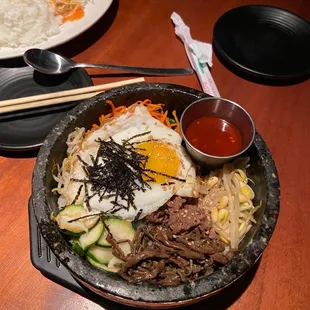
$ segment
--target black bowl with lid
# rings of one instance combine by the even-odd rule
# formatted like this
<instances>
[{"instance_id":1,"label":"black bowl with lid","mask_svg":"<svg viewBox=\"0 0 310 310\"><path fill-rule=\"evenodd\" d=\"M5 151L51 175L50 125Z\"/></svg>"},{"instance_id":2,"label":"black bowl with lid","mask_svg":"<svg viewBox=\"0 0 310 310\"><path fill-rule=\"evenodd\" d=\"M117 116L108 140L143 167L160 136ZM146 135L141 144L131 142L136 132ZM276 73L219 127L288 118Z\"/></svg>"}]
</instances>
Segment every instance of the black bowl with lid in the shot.
<instances>
[{"instance_id":1,"label":"black bowl with lid","mask_svg":"<svg viewBox=\"0 0 310 310\"><path fill-rule=\"evenodd\" d=\"M279 7L263 5L245 5L231 9L218 18L214 26L213 33L213 44L214 50L219 59L229 70L246 79L258 83L270 85L289 85L298 83L306 80L310 78L310 62L309 58L310 48L310 22L289 11Z\"/></svg>"}]
</instances>

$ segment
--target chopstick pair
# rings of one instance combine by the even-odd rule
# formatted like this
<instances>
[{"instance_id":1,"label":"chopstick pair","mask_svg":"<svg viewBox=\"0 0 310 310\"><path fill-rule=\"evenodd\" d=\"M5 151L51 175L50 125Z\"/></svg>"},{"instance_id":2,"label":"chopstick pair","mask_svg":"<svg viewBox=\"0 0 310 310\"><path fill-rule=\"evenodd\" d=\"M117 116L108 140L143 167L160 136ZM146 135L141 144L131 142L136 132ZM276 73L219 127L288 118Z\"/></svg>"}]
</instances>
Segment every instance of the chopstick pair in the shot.
<instances>
[{"instance_id":1,"label":"chopstick pair","mask_svg":"<svg viewBox=\"0 0 310 310\"><path fill-rule=\"evenodd\" d=\"M90 98L104 91L112 88L145 81L145 78L136 78L123 81L88 87L79 88L70 90L51 93L47 94L31 96L20 98L0 101L0 114L22 110L55 105L74 101L86 99Z\"/></svg>"}]
</instances>

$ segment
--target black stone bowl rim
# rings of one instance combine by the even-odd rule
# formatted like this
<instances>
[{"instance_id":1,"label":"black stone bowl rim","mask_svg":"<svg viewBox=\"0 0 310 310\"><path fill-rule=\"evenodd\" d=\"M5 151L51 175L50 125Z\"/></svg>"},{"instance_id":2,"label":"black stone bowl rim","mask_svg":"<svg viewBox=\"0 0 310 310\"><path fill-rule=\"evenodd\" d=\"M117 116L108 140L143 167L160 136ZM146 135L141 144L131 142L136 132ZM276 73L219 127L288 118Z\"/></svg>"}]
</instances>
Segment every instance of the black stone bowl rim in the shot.
<instances>
[{"instance_id":1,"label":"black stone bowl rim","mask_svg":"<svg viewBox=\"0 0 310 310\"><path fill-rule=\"evenodd\" d=\"M84 112L99 100L104 100L130 93L148 90L152 90L191 95L198 99L210 96L197 90L179 85L162 83L138 83L113 89L95 97L84 101L68 113L54 128L47 137L42 146L38 155L33 175L32 188L32 198L35 216L44 239L55 255L73 276L97 290L101 291L107 295L111 294L120 299L125 299L137 302L163 303L167 304L171 303L182 305L182 301L188 301L192 299L200 299L219 291L232 283L252 267L261 256L269 241L275 228L278 216L280 203L280 190L277 171L270 152L261 136L257 132L253 145L256 149L262 162L267 185L267 195L265 212L253 239L245 248L242 253L237 254L228 264L208 276L193 283L170 287L161 287L147 284L135 285L96 268L74 253L64 240L56 226L50 219L49 209L46 200L45 175L51 149L56 141L60 137L67 126L74 122L76 117Z\"/></svg>"}]
</instances>

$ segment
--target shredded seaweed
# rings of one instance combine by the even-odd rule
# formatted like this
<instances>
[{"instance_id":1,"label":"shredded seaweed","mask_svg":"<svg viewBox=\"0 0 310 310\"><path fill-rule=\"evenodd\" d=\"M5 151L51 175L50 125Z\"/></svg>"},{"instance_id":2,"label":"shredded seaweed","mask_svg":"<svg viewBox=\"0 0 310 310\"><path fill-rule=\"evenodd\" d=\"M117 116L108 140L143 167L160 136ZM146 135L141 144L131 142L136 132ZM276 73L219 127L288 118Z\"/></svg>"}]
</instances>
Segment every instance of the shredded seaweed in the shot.
<instances>
[{"instance_id":1,"label":"shredded seaweed","mask_svg":"<svg viewBox=\"0 0 310 310\"><path fill-rule=\"evenodd\" d=\"M86 179L70 179L73 181L83 183L85 188L85 200L88 210L91 210L90 199L96 195L99 195L99 201L113 197L115 198L110 203L114 206L108 212L114 213L122 209L129 210L130 207L136 208L134 201L136 191L144 191L151 188L148 182L153 182L156 180L149 173L165 176L178 181L184 182L186 180L150 169L146 169L146 164L148 160L148 156L138 153L137 150L140 150L134 145L138 142L130 142L135 138L143 136L151 132L146 132L134 136L124 141L122 145L118 144L111 137L107 142L98 138L99 147L96 158L91 158L92 164L90 165L83 160L79 155L78 158L82 164L86 174ZM92 196L89 195L89 189L93 192Z\"/></svg>"},{"instance_id":2,"label":"shredded seaweed","mask_svg":"<svg viewBox=\"0 0 310 310\"><path fill-rule=\"evenodd\" d=\"M139 210L135 217L133 221L136 222L134 221L138 221L143 210L141 209L139 209Z\"/></svg>"},{"instance_id":3,"label":"shredded seaweed","mask_svg":"<svg viewBox=\"0 0 310 310\"><path fill-rule=\"evenodd\" d=\"M71 204L74 205L78 199L81 193L81 191L83 187L83 185L79 185L81 186L79 187L76 195Z\"/></svg>"},{"instance_id":4,"label":"shredded seaweed","mask_svg":"<svg viewBox=\"0 0 310 310\"><path fill-rule=\"evenodd\" d=\"M70 223L83 219L90 217L97 216L101 216L106 214L106 212L102 212L104 211L97 213L93 214L89 214L82 216L69 220L68 219L68 223Z\"/></svg>"},{"instance_id":5,"label":"shredded seaweed","mask_svg":"<svg viewBox=\"0 0 310 310\"><path fill-rule=\"evenodd\" d=\"M133 140L133 139L147 135L151 133L151 131L147 131L147 132L137 134L133 136L126 140L123 140L123 146L127 146L125 145L129 144L129 141Z\"/></svg>"}]
</instances>

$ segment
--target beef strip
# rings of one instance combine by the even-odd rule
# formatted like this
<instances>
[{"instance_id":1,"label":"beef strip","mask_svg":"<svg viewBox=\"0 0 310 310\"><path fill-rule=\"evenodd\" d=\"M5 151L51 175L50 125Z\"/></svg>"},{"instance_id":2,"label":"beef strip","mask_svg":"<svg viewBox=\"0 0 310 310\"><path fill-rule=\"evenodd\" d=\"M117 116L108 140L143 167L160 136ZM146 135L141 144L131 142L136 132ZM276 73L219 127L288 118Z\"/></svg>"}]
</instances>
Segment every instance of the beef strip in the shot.
<instances>
[{"instance_id":1,"label":"beef strip","mask_svg":"<svg viewBox=\"0 0 310 310\"><path fill-rule=\"evenodd\" d=\"M179 234L179 233L188 231L193 227L195 227L201 224L206 218L206 216L204 210L200 208L195 205L189 205L185 204L183 208L170 207L168 208L169 216L169 221L168 223L170 227L174 234ZM180 197L175 197L178 198Z\"/></svg>"},{"instance_id":2,"label":"beef strip","mask_svg":"<svg viewBox=\"0 0 310 310\"><path fill-rule=\"evenodd\" d=\"M224 254L220 253L215 253L210 256L214 259L213 260L222 264L226 264L228 261L228 259Z\"/></svg>"},{"instance_id":3,"label":"beef strip","mask_svg":"<svg viewBox=\"0 0 310 310\"><path fill-rule=\"evenodd\" d=\"M212 231L210 221L205 215L204 210L197 205L188 204L185 199L175 196L166 205L150 215L146 219L146 225L139 228L136 233L133 243L133 252L125 258L125 263L119 271L120 276L132 283L147 282L153 284L164 286L178 285L185 282L196 280L210 274L213 270L213 261L225 264L231 256L231 253L223 254L225 246L222 241L214 237L212 240L209 236L210 231ZM120 251L114 251L124 258Z\"/></svg>"},{"instance_id":4,"label":"beef strip","mask_svg":"<svg viewBox=\"0 0 310 310\"><path fill-rule=\"evenodd\" d=\"M129 257L129 259L127 259L125 265L124 263L123 270L125 271L132 267L136 265L141 261L148 259L155 258L164 258L168 259L169 258L169 254L168 254L150 249L149 250L145 250L142 252L136 255Z\"/></svg>"},{"instance_id":5,"label":"beef strip","mask_svg":"<svg viewBox=\"0 0 310 310\"><path fill-rule=\"evenodd\" d=\"M153 267L150 271L150 268L145 269L144 271L140 270L136 270L130 274L130 275L123 271L119 274L129 282L132 283L137 283L152 279L156 277L161 273L165 266L165 260L161 259L163 260L158 261L160 262L154 261L150 263L154 266Z\"/></svg>"},{"instance_id":6,"label":"beef strip","mask_svg":"<svg viewBox=\"0 0 310 310\"><path fill-rule=\"evenodd\" d=\"M166 205L158 210L148 215L147 214L146 220L147 222L156 224L160 224L166 221L167 219L168 213L167 215Z\"/></svg>"},{"instance_id":7,"label":"beef strip","mask_svg":"<svg viewBox=\"0 0 310 310\"><path fill-rule=\"evenodd\" d=\"M174 196L171 200L167 202L167 205L170 211L171 209L174 212L176 212L180 210L185 202L186 202L186 199L183 198L179 196Z\"/></svg>"}]
</instances>

